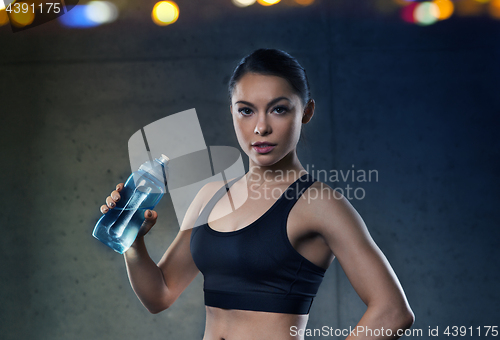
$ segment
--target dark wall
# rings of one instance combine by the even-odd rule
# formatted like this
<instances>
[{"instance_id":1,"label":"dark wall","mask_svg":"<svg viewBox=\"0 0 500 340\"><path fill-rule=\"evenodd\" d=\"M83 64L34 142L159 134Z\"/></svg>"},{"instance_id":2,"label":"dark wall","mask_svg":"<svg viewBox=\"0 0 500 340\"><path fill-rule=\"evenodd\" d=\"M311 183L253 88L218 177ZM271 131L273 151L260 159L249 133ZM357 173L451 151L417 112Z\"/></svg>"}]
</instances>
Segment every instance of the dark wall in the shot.
<instances>
[{"instance_id":1,"label":"dark wall","mask_svg":"<svg viewBox=\"0 0 500 340\"><path fill-rule=\"evenodd\" d=\"M259 47L282 48L297 57L307 71L317 106L314 118L304 129L308 141L297 150L302 163L316 170L376 170L379 176L368 182L353 181L327 182L334 188L362 188L364 198L351 200L399 277L416 316L415 329L423 329L425 338L428 327L465 326L491 326L498 322L498 261L499 219L497 213L499 183L499 54L500 22L486 17L471 18L457 17L425 27L403 23L395 14L382 15L366 4L317 0L313 6L302 8L283 6L239 9L222 1L180 2L181 18L172 26L156 27L149 20L150 5L128 4L117 23L86 30L64 29L56 22L13 34L8 26L0 27L0 88L2 185L5 195L1 195L0 282L0 327L3 339L201 339L205 325L201 274L169 310L152 316L142 306L129 286L123 258L90 236L102 203L117 182L125 180L130 172L127 145L129 137L140 128L163 117L196 107L207 145L238 146L228 108L226 83L239 58ZM365 308L336 261L328 271L312 309L308 327L348 328L356 324ZM157 208L160 219L146 242L152 258L158 261L179 229L171 201L166 197Z\"/></svg>"}]
</instances>

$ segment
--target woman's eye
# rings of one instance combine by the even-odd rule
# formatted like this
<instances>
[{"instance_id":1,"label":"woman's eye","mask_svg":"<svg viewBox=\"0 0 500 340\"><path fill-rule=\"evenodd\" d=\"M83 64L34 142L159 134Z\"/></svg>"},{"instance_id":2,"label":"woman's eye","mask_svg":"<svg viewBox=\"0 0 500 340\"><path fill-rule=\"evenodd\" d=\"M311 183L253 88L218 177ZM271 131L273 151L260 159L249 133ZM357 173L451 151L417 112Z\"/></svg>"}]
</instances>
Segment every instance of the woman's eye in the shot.
<instances>
[{"instance_id":1,"label":"woman's eye","mask_svg":"<svg viewBox=\"0 0 500 340\"><path fill-rule=\"evenodd\" d=\"M280 106L273 109L275 110L272 110L278 114L283 114L287 112L287 108L282 106Z\"/></svg>"},{"instance_id":2,"label":"woman's eye","mask_svg":"<svg viewBox=\"0 0 500 340\"><path fill-rule=\"evenodd\" d=\"M252 113L251 109L247 108L242 108L238 110L240 114L241 113L243 115L248 115Z\"/></svg>"}]
</instances>

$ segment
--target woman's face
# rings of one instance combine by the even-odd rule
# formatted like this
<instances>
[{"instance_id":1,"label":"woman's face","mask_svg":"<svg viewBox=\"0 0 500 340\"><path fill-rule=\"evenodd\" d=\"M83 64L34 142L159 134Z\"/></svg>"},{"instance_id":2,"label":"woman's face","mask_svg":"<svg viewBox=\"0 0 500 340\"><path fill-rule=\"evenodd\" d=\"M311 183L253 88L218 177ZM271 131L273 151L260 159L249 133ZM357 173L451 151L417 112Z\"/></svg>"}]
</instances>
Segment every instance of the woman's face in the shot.
<instances>
[{"instance_id":1,"label":"woman's face","mask_svg":"<svg viewBox=\"0 0 500 340\"><path fill-rule=\"evenodd\" d=\"M247 73L236 83L231 100L231 110L234 126L239 143L244 152L250 157L251 165L262 166L273 165L294 150L299 140L304 111L301 99L295 92L286 79L276 76ZM254 144L260 142L269 143L270 147L259 147Z\"/></svg>"}]
</instances>

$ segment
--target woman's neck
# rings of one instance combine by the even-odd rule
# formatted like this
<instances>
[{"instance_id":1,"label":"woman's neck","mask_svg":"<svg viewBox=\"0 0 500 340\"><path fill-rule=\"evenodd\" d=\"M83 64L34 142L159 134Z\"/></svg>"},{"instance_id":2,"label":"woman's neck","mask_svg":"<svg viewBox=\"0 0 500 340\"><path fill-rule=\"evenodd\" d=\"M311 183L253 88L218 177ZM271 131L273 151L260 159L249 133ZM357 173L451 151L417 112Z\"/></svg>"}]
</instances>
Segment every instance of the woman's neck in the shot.
<instances>
[{"instance_id":1,"label":"woman's neck","mask_svg":"<svg viewBox=\"0 0 500 340\"><path fill-rule=\"evenodd\" d=\"M276 163L269 166L259 166L250 159L249 164L250 168L246 176L248 184L258 184L278 182L292 183L306 172L299 160L296 153L296 148Z\"/></svg>"}]
</instances>

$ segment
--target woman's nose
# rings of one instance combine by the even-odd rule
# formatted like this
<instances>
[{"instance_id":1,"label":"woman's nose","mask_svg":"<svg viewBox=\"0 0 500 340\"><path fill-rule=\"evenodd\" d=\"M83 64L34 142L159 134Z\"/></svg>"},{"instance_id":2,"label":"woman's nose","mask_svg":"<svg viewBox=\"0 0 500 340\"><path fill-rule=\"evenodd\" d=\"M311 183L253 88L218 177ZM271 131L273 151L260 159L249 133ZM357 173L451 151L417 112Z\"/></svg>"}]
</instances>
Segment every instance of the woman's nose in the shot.
<instances>
[{"instance_id":1,"label":"woman's nose","mask_svg":"<svg viewBox=\"0 0 500 340\"><path fill-rule=\"evenodd\" d=\"M267 135L271 133L272 131L271 127L269 124L267 115L264 113L258 115L257 122L254 131L254 133L261 135Z\"/></svg>"}]
</instances>

